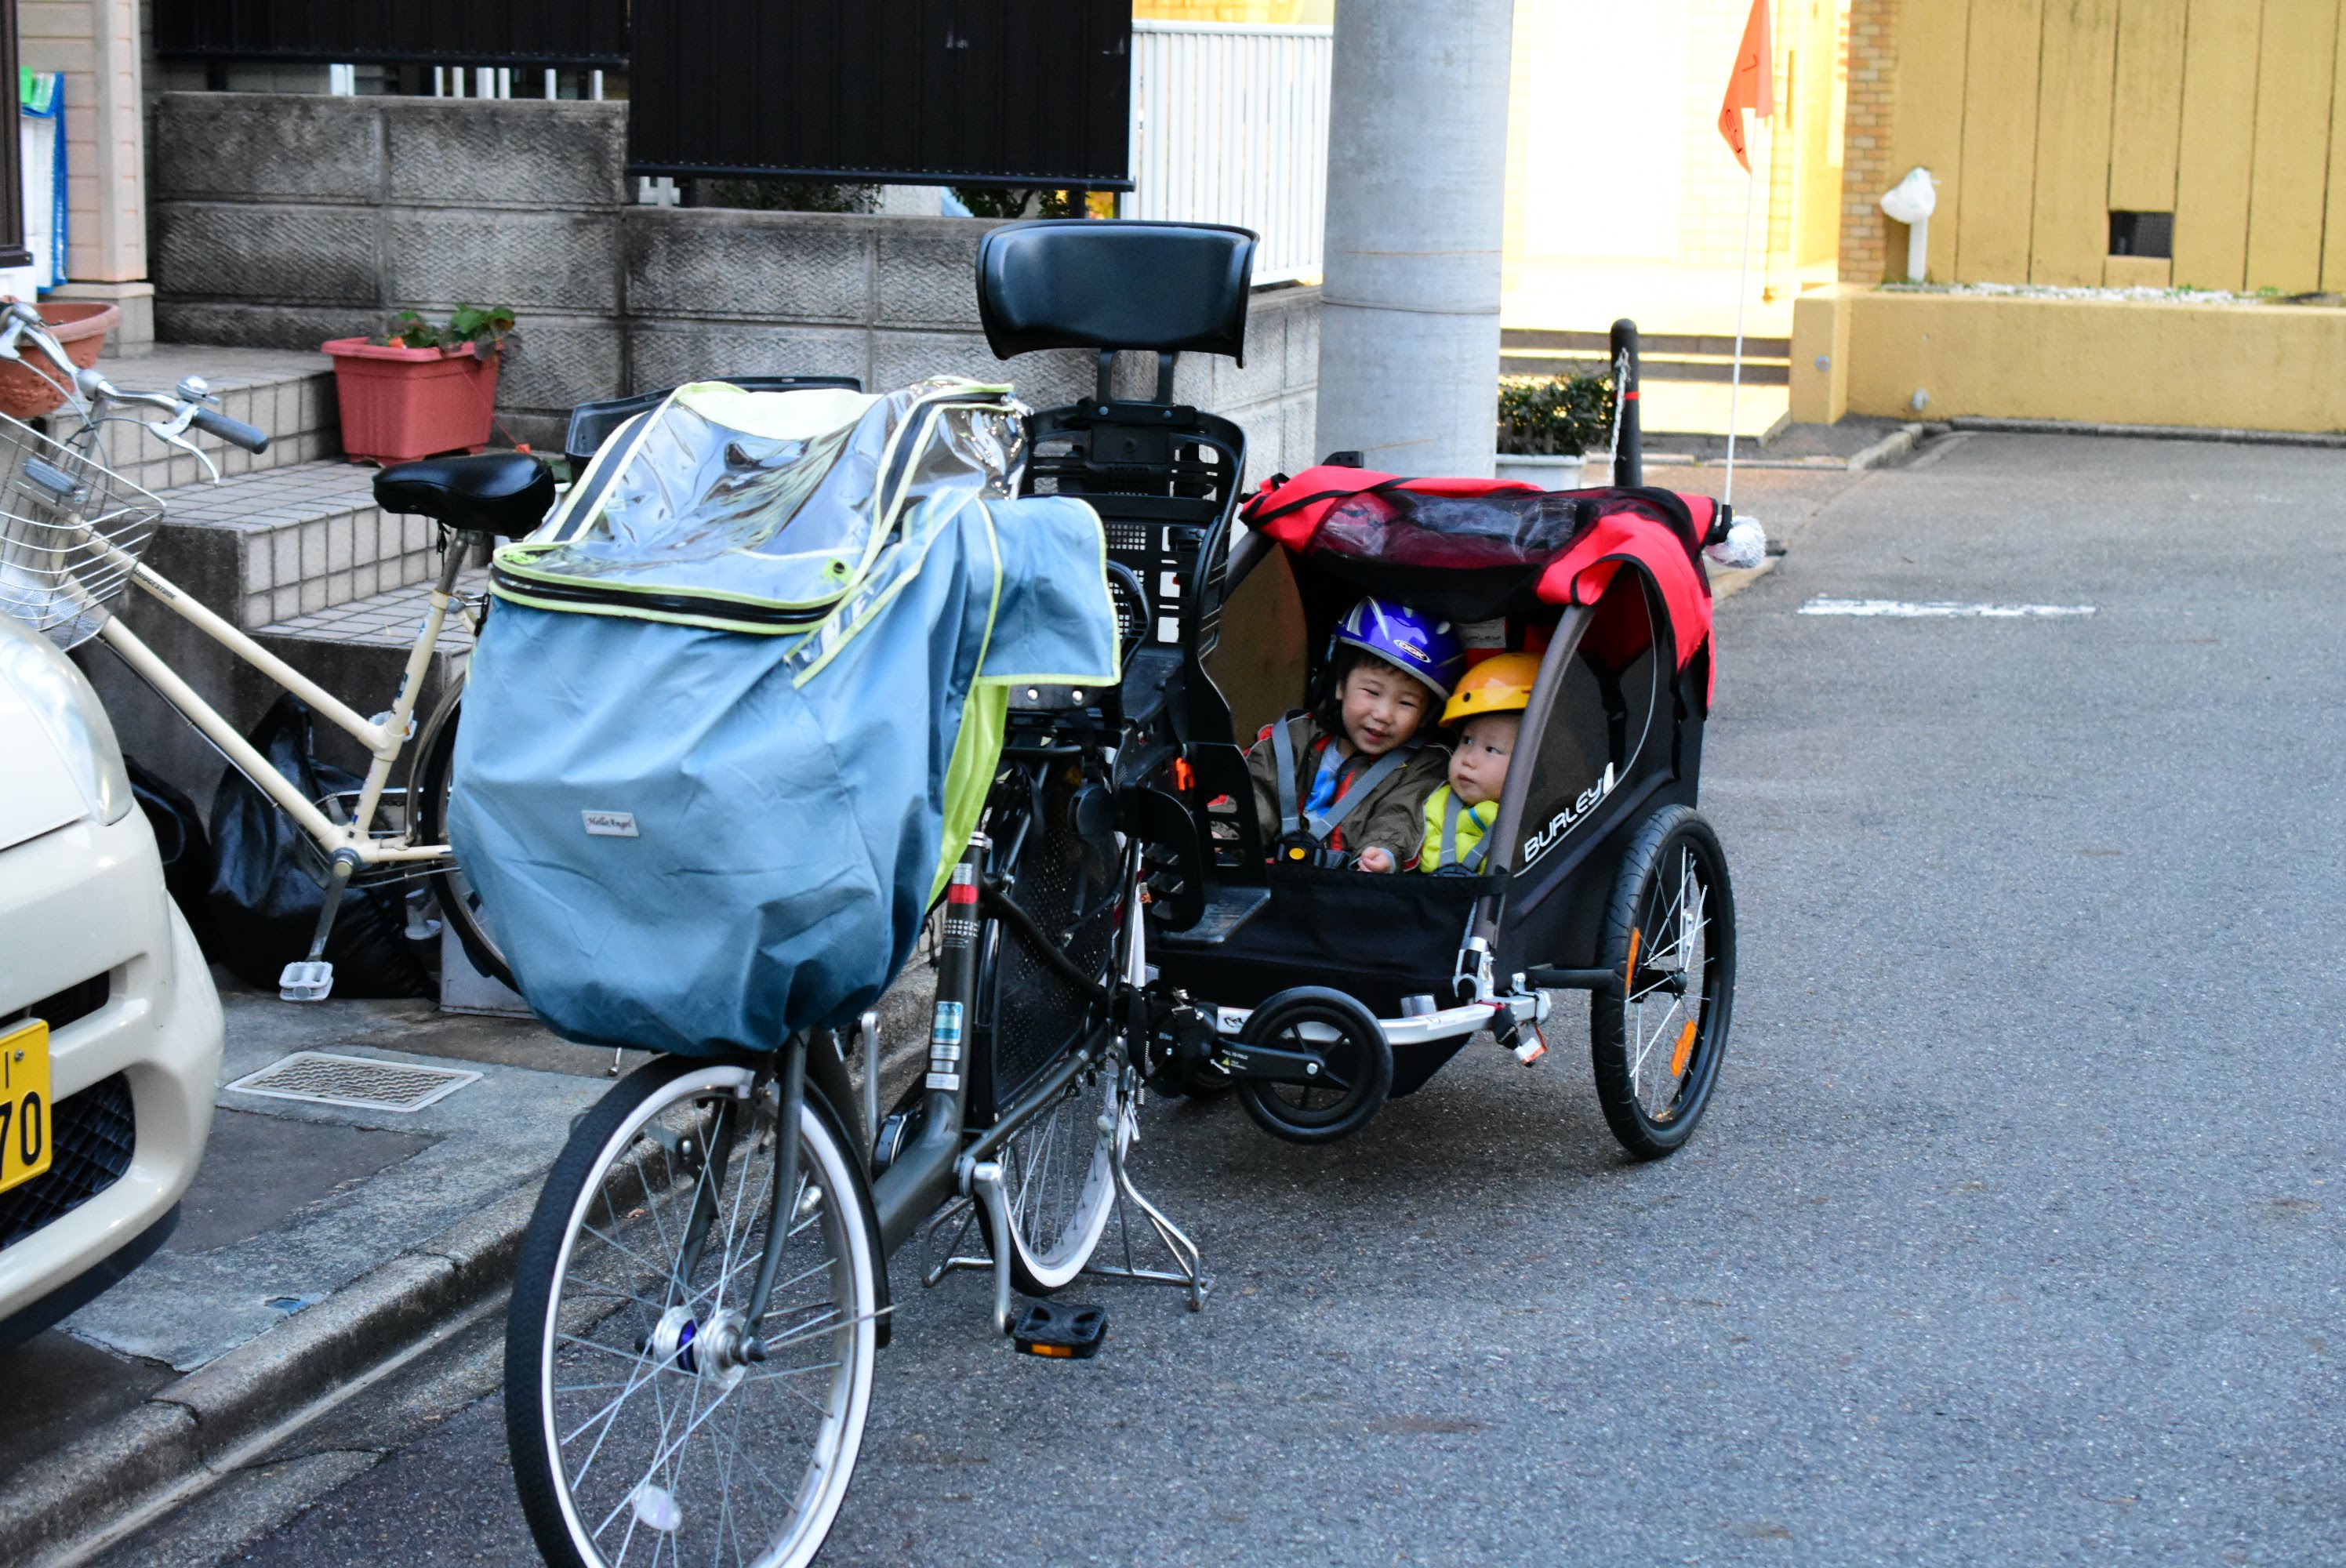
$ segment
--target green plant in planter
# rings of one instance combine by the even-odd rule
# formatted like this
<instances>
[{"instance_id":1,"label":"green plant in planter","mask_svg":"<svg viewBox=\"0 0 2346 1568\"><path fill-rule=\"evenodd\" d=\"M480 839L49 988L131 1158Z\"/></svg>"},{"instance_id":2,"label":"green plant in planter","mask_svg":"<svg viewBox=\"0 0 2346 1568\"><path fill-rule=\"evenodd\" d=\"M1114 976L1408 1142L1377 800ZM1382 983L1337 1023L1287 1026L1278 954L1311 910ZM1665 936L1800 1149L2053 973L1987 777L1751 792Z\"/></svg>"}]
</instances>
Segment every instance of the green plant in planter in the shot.
<instances>
[{"instance_id":1,"label":"green plant in planter","mask_svg":"<svg viewBox=\"0 0 2346 1568\"><path fill-rule=\"evenodd\" d=\"M954 193L976 219L1061 219L1086 217L1086 203L1081 195L1069 190L1041 188L987 187L954 187Z\"/></svg>"},{"instance_id":2,"label":"green plant in planter","mask_svg":"<svg viewBox=\"0 0 2346 1568\"><path fill-rule=\"evenodd\" d=\"M453 350L472 342L476 355L484 359L519 344L520 337L515 311L510 306L479 307L460 303L445 324L436 324L413 309L398 311L390 318L382 332L370 340L377 344L409 348Z\"/></svg>"},{"instance_id":3,"label":"green plant in planter","mask_svg":"<svg viewBox=\"0 0 2346 1568\"><path fill-rule=\"evenodd\" d=\"M1497 405L1497 451L1511 455L1577 455L1589 451L1602 451L1609 443L1614 412L1614 391L1607 377L1576 373L1569 376L1509 376L1501 378Z\"/></svg>"}]
</instances>

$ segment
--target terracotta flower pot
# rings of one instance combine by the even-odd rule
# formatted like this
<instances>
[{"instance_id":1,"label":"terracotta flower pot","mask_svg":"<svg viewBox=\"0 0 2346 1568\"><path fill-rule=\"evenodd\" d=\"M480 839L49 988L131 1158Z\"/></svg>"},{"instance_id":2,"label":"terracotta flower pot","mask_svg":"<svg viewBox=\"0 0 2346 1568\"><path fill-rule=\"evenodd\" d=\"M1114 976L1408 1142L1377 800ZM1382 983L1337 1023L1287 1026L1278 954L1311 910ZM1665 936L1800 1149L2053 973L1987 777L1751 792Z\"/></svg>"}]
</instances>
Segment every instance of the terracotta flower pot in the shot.
<instances>
[{"instance_id":1,"label":"terracotta flower pot","mask_svg":"<svg viewBox=\"0 0 2346 1568\"><path fill-rule=\"evenodd\" d=\"M361 337L326 341L321 349L334 360L343 450L351 459L390 463L450 452L480 450L487 444L492 426L500 354L478 355L471 342L454 350L376 346Z\"/></svg>"},{"instance_id":2,"label":"terracotta flower pot","mask_svg":"<svg viewBox=\"0 0 2346 1568\"><path fill-rule=\"evenodd\" d=\"M37 366L42 374L17 363L0 361L0 412L25 421L50 412L66 402L65 392L44 378L45 373L68 384L75 370L92 366L99 356L107 335L120 321L119 308L102 301L56 301L39 305L39 311L72 362L68 367L53 367L45 352L21 339L19 348L28 364Z\"/></svg>"}]
</instances>

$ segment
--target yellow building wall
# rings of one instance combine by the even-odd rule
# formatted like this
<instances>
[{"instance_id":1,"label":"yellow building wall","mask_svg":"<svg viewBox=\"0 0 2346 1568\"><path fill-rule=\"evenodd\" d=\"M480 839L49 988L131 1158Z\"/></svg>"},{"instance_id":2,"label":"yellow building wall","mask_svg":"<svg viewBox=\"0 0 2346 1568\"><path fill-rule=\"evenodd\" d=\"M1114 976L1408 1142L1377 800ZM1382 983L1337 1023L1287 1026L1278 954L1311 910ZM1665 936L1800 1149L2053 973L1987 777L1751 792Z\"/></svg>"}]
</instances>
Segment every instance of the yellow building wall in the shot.
<instances>
[{"instance_id":1,"label":"yellow building wall","mask_svg":"<svg viewBox=\"0 0 2346 1568\"><path fill-rule=\"evenodd\" d=\"M1133 14L1136 20L1270 25L1331 25L1334 0L1134 0Z\"/></svg>"},{"instance_id":2,"label":"yellow building wall","mask_svg":"<svg viewBox=\"0 0 2346 1568\"><path fill-rule=\"evenodd\" d=\"M1799 302L1792 358L1791 415L1804 422L1829 423L1846 412L1894 418L1985 416L2142 426L2333 433L2346 428L2346 311L2319 306L2193 300L2188 294L2159 300L1962 295L1846 285L1805 295ZM1916 392L1928 394L1923 412L1914 409Z\"/></svg>"},{"instance_id":3,"label":"yellow building wall","mask_svg":"<svg viewBox=\"0 0 2346 1568\"><path fill-rule=\"evenodd\" d=\"M1617 316L1634 315L1648 332L1714 335L1733 331L1748 181L1715 127L1750 0L1515 0L1510 104L1504 320L1508 326L1601 331ZM1786 334L1796 292L1833 280L1839 245L1850 0L1770 0L1779 116L1754 125L1750 150L1758 173L1747 322L1754 336ZM1134 0L1136 20L1330 25L1336 0Z\"/></svg>"},{"instance_id":4,"label":"yellow building wall","mask_svg":"<svg viewBox=\"0 0 2346 1568\"><path fill-rule=\"evenodd\" d=\"M1731 332L1737 312L1748 179L1717 131L1716 120L1750 0L1516 0L1511 88L1504 319L1507 326L1599 331L1617 316L1634 315L1649 333ZM1778 117L1754 126L1749 148L1758 177L1747 323L1755 335L1787 333L1793 295L1833 278L1839 239L1849 0L1770 0Z\"/></svg>"},{"instance_id":5,"label":"yellow building wall","mask_svg":"<svg viewBox=\"0 0 2346 1568\"><path fill-rule=\"evenodd\" d=\"M2346 283L2346 115L2332 115L2346 53L2345 0L1904 0L1899 11L1891 179L1919 164L1938 178L1939 204L1930 227L1932 280L2078 285L2151 283L2298 293ZM2106 256L2112 209L2173 213L2173 263ZM1888 262L1902 275L1904 229L1893 224Z\"/></svg>"}]
</instances>

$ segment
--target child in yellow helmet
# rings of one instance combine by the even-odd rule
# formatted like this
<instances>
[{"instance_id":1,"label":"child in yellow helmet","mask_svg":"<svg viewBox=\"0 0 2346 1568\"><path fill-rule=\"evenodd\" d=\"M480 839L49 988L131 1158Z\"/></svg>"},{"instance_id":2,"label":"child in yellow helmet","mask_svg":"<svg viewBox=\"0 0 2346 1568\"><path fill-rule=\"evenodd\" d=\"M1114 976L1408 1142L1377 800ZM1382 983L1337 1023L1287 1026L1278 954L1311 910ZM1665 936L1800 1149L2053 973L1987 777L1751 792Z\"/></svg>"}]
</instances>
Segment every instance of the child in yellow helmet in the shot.
<instances>
[{"instance_id":1,"label":"child in yellow helmet","mask_svg":"<svg viewBox=\"0 0 2346 1568\"><path fill-rule=\"evenodd\" d=\"M1537 655L1508 652L1484 660L1468 670L1445 705L1441 722L1464 726L1448 764L1447 783L1427 798L1418 870L1430 873L1476 874L1484 870L1489 842L1511 760L1539 667Z\"/></svg>"}]
</instances>

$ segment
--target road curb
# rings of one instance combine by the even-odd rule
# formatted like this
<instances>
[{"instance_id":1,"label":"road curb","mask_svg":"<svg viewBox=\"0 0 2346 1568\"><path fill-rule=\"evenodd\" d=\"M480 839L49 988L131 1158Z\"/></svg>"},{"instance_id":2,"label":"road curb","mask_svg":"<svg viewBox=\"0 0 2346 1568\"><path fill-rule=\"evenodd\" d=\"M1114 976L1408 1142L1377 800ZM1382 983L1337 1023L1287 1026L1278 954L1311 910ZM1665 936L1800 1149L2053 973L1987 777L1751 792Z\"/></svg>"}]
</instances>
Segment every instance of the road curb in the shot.
<instances>
[{"instance_id":1,"label":"road curb","mask_svg":"<svg viewBox=\"0 0 2346 1568\"><path fill-rule=\"evenodd\" d=\"M2165 426L1963 415L1948 422L1955 430L1984 433L2073 435L2346 449L2346 434L2224 428Z\"/></svg>"},{"instance_id":2,"label":"road curb","mask_svg":"<svg viewBox=\"0 0 2346 1568\"><path fill-rule=\"evenodd\" d=\"M1919 423L1909 423L1851 456L1846 464L1850 472L1860 472L1887 465L1911 453L1922 439L1925 426Z\"/></svg>"},{"instance_id":3,"label":"road curb","mask_svg":"<svg viewBox=\"0 0 2346 1568\"><path fill-rule=\"evenodd\" d=\"M541 1178L532 1180L357 1278L325 1298L209 1363L154 1391L144 1403L57 1450L41 1474L21 1477L0 1500L0 1534L14 1562L45 1565L76 1562L93 1541L161 1512L217 1478L214 1468L301 1410L354 1390L367 1372L427 1339L450 1319L482 1305L507 1288Z\"/></svg>"},{"instance_id":4,"label":"road curb","mask_svg":"<svg viewBox=\"0 0 2346 1568\"><path fill-rule=\"evenodd\" d=\"M1710 580L1712 599L1715 604L1727 600L1773 571L1782 557L1777 555L1768 555L1758 565L1748 568L1713 568Z\"/></svg>"}]
</instances>

